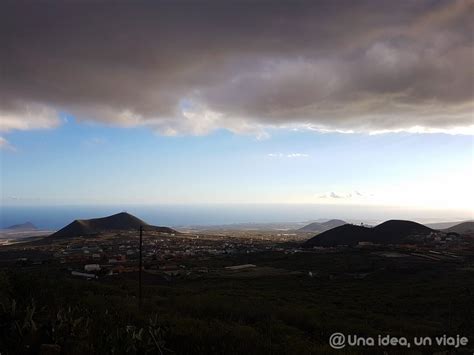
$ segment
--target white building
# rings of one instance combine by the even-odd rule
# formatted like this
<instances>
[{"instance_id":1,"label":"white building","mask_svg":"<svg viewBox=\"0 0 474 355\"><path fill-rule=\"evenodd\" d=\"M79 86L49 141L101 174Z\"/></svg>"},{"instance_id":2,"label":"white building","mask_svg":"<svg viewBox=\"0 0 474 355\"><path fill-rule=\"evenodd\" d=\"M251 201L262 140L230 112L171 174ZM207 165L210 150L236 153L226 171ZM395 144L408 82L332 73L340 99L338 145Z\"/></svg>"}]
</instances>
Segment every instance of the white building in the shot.
<instances>
[{"instance_id":1,"label":"white building","mask_svg":"<svg viewBox=\"0 0 474 355\"><path fill-rule=\"evenodd\" d=\"M95 271L100 271L101 269L99 264L88 264L84 266L84 271L88 272Z\"/></svg>"},{"instance_id":2,"label":"white building","mask_svg":"<svg viewBox=\"0 0 474 355\"><path fill-rule=\"evenodd\" d=\"M73 271L70 273L74 276L79 276L84 277L88 279L93 279L97 278L97 276L93 274L85 273L74 271Z\"/></svg>"},{"instance_id":3,"label":"white building","mask_svg":"<svg viewBox=\"0 0 474 355\"><path fill-rule=\"evenodd\" d=\"M232 270L240 270L242 269L253 268L257 266L253 264L245 264L241 265L231 266L225 267L225 269Z\"/></svg>"}]
</instances>

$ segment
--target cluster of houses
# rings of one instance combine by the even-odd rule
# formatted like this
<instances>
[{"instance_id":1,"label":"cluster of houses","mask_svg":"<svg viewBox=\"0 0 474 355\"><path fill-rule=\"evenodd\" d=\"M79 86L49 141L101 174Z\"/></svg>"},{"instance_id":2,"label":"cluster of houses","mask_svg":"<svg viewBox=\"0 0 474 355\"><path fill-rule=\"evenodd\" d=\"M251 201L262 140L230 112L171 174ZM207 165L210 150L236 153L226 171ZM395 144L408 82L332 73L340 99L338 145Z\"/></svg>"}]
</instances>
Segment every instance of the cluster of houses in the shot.
<instances>
[{"instance_id":1,"label":"cluster of houses","mask_svg":"<svg viewBox=\"0 0 474 355\"><path fill-rule=\"evenodd\" d=\"M180 262L192 258L204 259L209 257L231 255L242 253L252 253L268 249L270 247L255 244L250 240L216 240L201 238L197 236L187 236L186 240L164 236L144 239L142 252L144 269L148 272L172 277L181 276L188 276L192 273L197 274L207 273L209 269L201 267L188 269ZM90 242L84 240L73 243L55 251L54 258L61 264L65 264L72 275L92 279L107 275L115 275L128 272L137 272L139 252L137 238L109 238L99 242L95 240Z\"/></svg>"}]
</instances>

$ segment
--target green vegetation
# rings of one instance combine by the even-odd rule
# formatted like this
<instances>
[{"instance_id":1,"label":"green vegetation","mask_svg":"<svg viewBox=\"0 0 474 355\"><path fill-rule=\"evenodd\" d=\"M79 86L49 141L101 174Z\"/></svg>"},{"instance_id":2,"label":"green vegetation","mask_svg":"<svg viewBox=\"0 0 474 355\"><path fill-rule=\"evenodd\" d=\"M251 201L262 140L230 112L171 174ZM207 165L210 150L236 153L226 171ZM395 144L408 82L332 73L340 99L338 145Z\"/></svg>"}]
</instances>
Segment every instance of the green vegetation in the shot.
<instances>
[{"instance_id":1,"label":"green vegetation","mask_svg":"<svg viewBox=\"0 0 474 355\"><path fill-rule=\"evenodd\" d=\"M249 262L259 265L305 272L295 275L284 274L266 277L229 277L224 273L210 273L198 279L179 279L169 282L148 282L145 287L143 308L139 312L136 298L137 284L135 279L119 276L94 282L70 278L66 273L52 266L43 266L38 269L3 270L0 275L0 353L5 354L36 354L41 344L59 344L64 354L144 354L148 353L207 354L316 354L332 352L327 340L333 332L371 336L382 334L410 337L460 334L474 340L474 279L472 271L463 271L458 265L427 262L422 263L388 259L360 251L320 255L309 253L286 255L268 253L242 257L214 259L200 263L217 266ZM379 353L380 349L354 348L344 353ZM367 273L363 279L354 277L354 273ZM422 349L439 351L444 349L432 347ZM307 271L315 272L316 277L308 277ZM403 353L403 349L394 349L395 353Z\"/></svg>"}]
</instances>

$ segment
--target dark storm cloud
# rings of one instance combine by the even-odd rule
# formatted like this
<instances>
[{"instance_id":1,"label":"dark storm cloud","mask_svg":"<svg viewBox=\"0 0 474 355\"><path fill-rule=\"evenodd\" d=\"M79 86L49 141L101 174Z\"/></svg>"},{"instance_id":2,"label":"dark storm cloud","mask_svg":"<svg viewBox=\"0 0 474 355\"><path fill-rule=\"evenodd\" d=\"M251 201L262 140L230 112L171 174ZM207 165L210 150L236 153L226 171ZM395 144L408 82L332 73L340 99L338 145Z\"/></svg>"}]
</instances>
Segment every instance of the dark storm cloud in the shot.
<instances>
[{"instance_id":1,"label":"dark storm cloud","mask_svg":"<svg viewBox=\"0 0 474 355\"><path fill-rule=\"evenodd\" d=\"M456 128L462 132L472 125L473 95L473 1L145 1L16 1L3 1L0 13L0 114L3 130L51 127L59 124L58 112L71 113L81 120L101 121L128 126L145 125L163 134L204 134L214 129L225 128L237 132L257 132L267 127L305 127L309 129L370 132L414 129L447 131Z\"/></svg>"}]
</instances>

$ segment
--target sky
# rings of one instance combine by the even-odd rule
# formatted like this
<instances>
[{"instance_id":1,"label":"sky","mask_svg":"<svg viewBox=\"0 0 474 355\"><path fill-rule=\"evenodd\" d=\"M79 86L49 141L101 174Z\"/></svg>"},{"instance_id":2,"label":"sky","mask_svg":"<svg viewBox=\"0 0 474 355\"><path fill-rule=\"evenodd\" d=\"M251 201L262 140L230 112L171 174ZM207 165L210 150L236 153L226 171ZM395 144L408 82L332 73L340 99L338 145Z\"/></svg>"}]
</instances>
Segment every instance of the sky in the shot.
<instances>
[{"instance_id":1,"label":"sky","mask_svg":"<svg viewBox=\"0 0 474 355\"><path fill-rule=\"evenodd\" d=\"M6 205L232 204L313 204L349 208L397 208L456 211L468 218L474 215L474 150L473 1L293 1L226 1L175 2L157 1L48 1L2 1L0 16L0 136L1 204Z\"/></svg>"}]
</instances>

